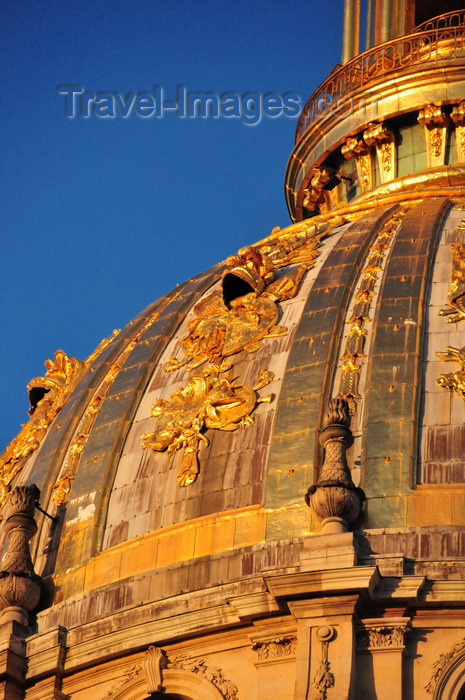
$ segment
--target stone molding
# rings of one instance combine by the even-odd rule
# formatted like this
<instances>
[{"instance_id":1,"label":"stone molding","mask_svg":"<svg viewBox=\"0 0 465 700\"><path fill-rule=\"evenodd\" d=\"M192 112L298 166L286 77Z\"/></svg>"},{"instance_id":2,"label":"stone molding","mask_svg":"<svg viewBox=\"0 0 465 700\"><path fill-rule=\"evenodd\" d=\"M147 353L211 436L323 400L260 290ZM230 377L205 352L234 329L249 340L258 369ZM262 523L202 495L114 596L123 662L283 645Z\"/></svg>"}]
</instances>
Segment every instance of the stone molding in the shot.
<instances>
[{"instance_id":1,"label":"stone molding","mask_svg":"<svg viewBox=\"0 0 465 700\"><path fill-rule=\"evenodd\" d=\"M465 637L464 637L449 649L446 653L440 654L438 659L432 664L433 672L431 678L425 687L426 693L433 695L433 700L443 697L447 699L451 696L446 693L446 689L452 676L458 667L462 666L465 661Z\"/></svg>"},{"instance_id":2,"label":"stone molding","mask_svg":"<svg viewBox=\"0 0 465 700\"><path fill-rule=\"evenodd\" d=\"M102 700L139 700L141 693L152 693L164 690L169 693L192 695L200 697L204 700L237 700L237 687L226 679L221 669L208 666L204 659L182 655L170 661L163 650L151 644L147 649L141 663L134 664L124 673L122 681L112 688L103 696Z\"/></svg>"}]
</instances>

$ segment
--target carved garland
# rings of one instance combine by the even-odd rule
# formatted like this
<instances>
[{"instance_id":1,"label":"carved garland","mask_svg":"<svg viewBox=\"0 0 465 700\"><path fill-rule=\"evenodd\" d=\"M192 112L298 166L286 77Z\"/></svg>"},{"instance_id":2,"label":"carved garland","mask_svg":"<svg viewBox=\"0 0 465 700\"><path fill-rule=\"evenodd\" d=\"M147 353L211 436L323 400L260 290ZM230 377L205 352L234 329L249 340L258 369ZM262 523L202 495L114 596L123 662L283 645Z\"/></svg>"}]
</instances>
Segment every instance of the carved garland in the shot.
<instances>
[{"instance_id":1,"label":"carved garland","mask_svg":"<svg viewBox=\"0 0 465 700\"><path fill-rule=\"evenodd\" d=\"M431 678L425 688L425 689L428 694L433 694L441 677L442 677L450 663L458 656L465 651L465 637L454 645L449 651L444 654L441 654L437 660L433 665L434 670Z\"/></svg>"}]
</instances>

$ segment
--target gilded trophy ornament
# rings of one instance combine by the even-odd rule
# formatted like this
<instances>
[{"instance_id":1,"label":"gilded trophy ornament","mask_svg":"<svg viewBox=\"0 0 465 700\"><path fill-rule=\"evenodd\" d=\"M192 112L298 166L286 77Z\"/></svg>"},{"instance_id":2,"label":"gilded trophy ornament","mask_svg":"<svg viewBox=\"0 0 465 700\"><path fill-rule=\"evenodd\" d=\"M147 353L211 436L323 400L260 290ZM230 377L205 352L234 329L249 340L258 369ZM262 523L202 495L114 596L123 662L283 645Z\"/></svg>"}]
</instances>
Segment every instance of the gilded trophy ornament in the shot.
<instances>
[{"instance_id":1,"label":"gilded trophy ornament","mask_svg":"<svg viewBox=\"0 0 465 700\"><path fill-rule=\"evenodd\" d=\"M142 434L143 447L158 451L166 451L170 454L184 447L184 454L177 478L180 486L187 486L195 481L199 472L197 453L200 441L208 445L209 441L202 431L206 429L233 431L240 427L246 427L253 424L253 419L250 414L258 403L271 401L272 396L257 397L256 392L271 382L274 376L272 372L263 370L255 386L241 385L233 377L232 371L225 376L220 376L231 368L230 364L224 361L219 365L210 365L191 377L185 386L176 390L168 400L159 400L153 405L152 414L156 419L154 430Z\"/></svg>"},{"instance_id":2,"label":"gilded trophy ornament","mask_svg":"<svg viewBox=\"0 0 465 700\"><path fill-rule=\"evenodd\" d=\"M278 324L279 314L278 304L295 296L306 271L313 267L322 237L331 231L329 223L309 226L292 226L284 230L276 230L269 238L258 244L240 249L237 254L227 258L220 288L214 291L194 307L194 318L190 321L187 334L180 343L185 356L180 359L171 357L165 366L165 371L173 371L185 367L190 372L206 362L214 363L241 351L254 352L260 348L264 339L287 334L287 329ZM288 274L277 278L277 269L290 265L298 265Z\"/></svg>"},{"instance_id":3,"label":"gilded trophy ornament","mask_svg":"<svg viewBox=\"0 0 465 700\"><path fill-rule=\"evenodd\" d=\"M195 318L189 323L189 332L180 344L186 356L179 361L172 356L165 366L165 371L173 371L185 366L188 371L195 369L206 362L215 362L224 357L228 357L241 351L254 352L261 347L263 339L287 334L287 329L277 323L279 318L278 303L294 296L309 265L304 263L291 273L279 279L275 279L273 264L268 258L252 248L248 247L240 250L238 255L227 259L229 265L223 274L221 289L216 290L194 307Z\"/></svg>"}]
</instances>

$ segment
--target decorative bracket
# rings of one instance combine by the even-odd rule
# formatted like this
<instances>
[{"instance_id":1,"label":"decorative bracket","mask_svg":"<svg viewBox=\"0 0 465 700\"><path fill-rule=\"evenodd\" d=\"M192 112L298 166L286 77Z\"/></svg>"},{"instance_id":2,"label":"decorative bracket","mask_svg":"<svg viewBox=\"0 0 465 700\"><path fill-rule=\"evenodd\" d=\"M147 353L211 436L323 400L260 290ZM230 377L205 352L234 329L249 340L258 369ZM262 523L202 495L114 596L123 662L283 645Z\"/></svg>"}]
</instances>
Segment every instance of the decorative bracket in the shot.
<instances>
[{"instance_id":1,"label":"decorative bracket","mask_svg":"<svg viewBox=\"0 0 465 700\"><path fill-rule=\"evenodd\" d=\"M344 158L348 161L355 156L358 176L362 193L372 189L374 186L374 172L372 156L370 149L361 136L348 138L342 147L341 152Z\"/></svg>"},{"instance_id":2,"label":"decorative bracket","mask_svg":"<svg viewBox=\"0 0 465 700\"><path fill-rule=\"evenodd\" d=\"M435 167L445 165L445 159L447 132L450 125L450 121L448 115L443 112L440 105L430 104L419 112L418 121L424 127L427 150L428 167Z\"/></svg>"},{"instance_id":3,"label":"decorative bracket","mask_svg":"<svg viewBox=\"0 0 465 700\"><path fill-rule=\"evenodd\" d=\"M461 163L465 161L465 100L454 106L451 114L451 118L455 125L456 129L456 149L458 162Z\"/></svg>"},{"instance_id":4,"label":"decorative bracket","mask_svg":"<svg viewBox=\"0 0 465 700\"><path fill-rule=\"evenodd\" d=\"M380 123L371 123L363 133L363 140L369 146L375 146L378 161L381 183L387 182L396 178L396 162L395 135L391 126L385 121Z\"/></svg>"}]
</instances>

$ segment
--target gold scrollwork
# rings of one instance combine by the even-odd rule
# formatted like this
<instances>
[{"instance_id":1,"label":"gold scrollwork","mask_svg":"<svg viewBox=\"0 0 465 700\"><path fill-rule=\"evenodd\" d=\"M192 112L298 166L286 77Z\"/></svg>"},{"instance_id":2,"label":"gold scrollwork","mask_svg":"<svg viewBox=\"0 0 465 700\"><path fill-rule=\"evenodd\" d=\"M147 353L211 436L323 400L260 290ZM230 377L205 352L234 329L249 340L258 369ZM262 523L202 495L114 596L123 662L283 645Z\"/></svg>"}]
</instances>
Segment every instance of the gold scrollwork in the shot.
<instances>
[{"instance_id":1,"label":"gold scrollwork","mask_svg":"<svg viewBox=\"0 0 465 700\"><path fill-rule=\"evenodd\" d=\"M436 352L437 356L446 361L457 362L461 363L461 368L455 372L441 374L437 380L437 383L447 389L455 391L460 397L465 398L465 346L459 349L452 346L448 346L445 352Z\"/></svg>"},{"instance_id":2,"label":"gold scrollwork","mask_svg":"<svg viewBox=\"0 0 465 700\"><path fill-rule=\"evenodd\" d=\"M219 365L210 365L197 374L191 376L187 384L173 393L168 401L159 399L153 406L152 415L157 418L153 431L148 431L142 434L143 447L158 451L166 450L171 454L184 447L184 454L177 478L180 486L187 486L196 480L199 470L197 455L200 440L208 445L209 441L202 431L206 429L233 431L240 427L253 425L253 419L250 415L258 402L271 402L272 396L257 397L256 392L272 381L274 374L265 369L254 386L240 385L233 377L232 371L226 376L219 376L231 368L230 364L224 361Z\"/></svg>"},{"instance_id":3,"label":"gold scrollwork","mask_svg":"<svg viewBox=\"0 0 465 700\"><path fill-rule=\"evenodd\" d=\"M347 321L352 326L345 338L345 345L340 359L341 363L341 377L337 396L346 399L351 414L356 413L357 401L361 399L358 389L360 371L361 367L360 360L365 357L364 348L367 333L364 325L370 321L369 312L375 293L374 289L378 279L378 275L382 270L383 261L396 231L409 207L403 207L388 219L378 234L374 243L370 248L368 255L367 264L362 271L360 284L354 296L351 314Z\"/></svg>"},{"instance_id":4,"label":"gold scrollwork","mask_svg":"<svg viewBox=\"0 0 465 700\"><path fill-rule=\"evenodd\" d=\"M295 296L306 271L313 267L322 236L327 233L328 227L314 230L310 238L305 228L290 235L280 231L279 238L275 241L240 249L237 255L231 256L226 260L226 268L223 274L221 288L213 292L194 307L194 318L190 321L187 334L180 342L185 357L179 360L171 356L165 367L165 371L173 371L185 367L190 372L206 362L213 363L242 351L254 352L260 348L264 339L284 335L288 332L285 327L278 325L279 311L276 305ZM288 275L278 278L275 273L277 269L295 263L301 264Z\"/></svg>"},{"instance_id":5,"label":"gold scrollwork","mask_svg":"<svg viewBox=\"0 0 465 700\"><path fill-rule=\"evenodd\" d=\"M451 323L455 323L465 318L465 247L462 243L458 242L452 245L452 279L447 298L447 303L450 308L440 310L439 315L447 316L446 322Z\"/></svg>"},{"instance_id":6,"label":"gold scrollwork","mask_svg":"<svg viewBox=\"0 0 465 700\"><path fill-rule=\"evenodd\" d=\"M27 386L31 406L29 412L31 417L27 423L23 424L20 431L7 447L0 458L0 508L2 507L9 491L9 485L21 468L24 460L37 450L46 433L49 426L61 409L65 401L77 384L82 375L100 353L113 339L120 330L115 330L110 337L103 339L91 355L84 362L66 354L62 349L55 352L54 360L45 361L46 372L44 376L32 379Z\"/></svg>"}]
</instances>

